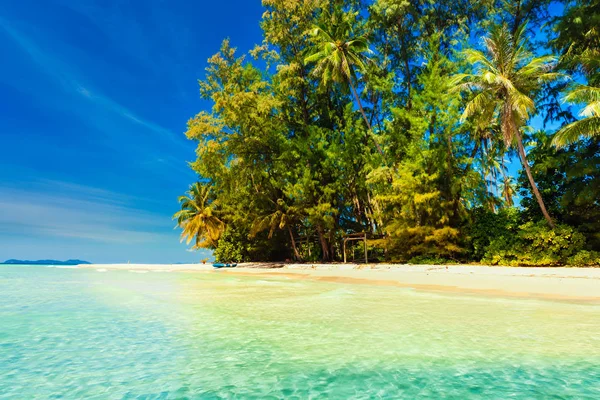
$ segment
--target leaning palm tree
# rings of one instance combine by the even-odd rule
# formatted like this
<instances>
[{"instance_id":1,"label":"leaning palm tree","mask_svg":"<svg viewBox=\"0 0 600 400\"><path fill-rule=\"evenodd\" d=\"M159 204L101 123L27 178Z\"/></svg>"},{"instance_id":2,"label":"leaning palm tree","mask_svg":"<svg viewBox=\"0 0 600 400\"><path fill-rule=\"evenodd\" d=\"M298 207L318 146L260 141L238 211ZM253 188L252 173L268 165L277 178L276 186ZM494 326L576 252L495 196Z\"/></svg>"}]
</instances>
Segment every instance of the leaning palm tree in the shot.
<instances>
[{"instance_id":1,"label":"leaning palm tree","mask_svg":"<svg viewBox=\"0 0 600 400\"><path fill-rule=\"evenodd\" d=\"M564 127L557 132L553 139L553 144L557 147L563 147L575 142L582 137L587 137L600 136L600 87L596 87L583 85L578 85L565 97L565 101L578 104L587 104L581 111L580 116L584 118L574 122Z\"/></svg>"},{"instance_id":2,"label":"leaning palm tree","mask_svg":"<svg viewBox=\"0 0 600 400\"><path fill-rule=\"evenodd\" d=\"M556 60L552 57L534 57L532 53L526 49L525 25L521 25L513 35L506 25L493 27L488 37L484 38L485 51L470 49L464 51L465 60L475 67L474 74L459 74L453 78L454 90L474 92L474 97L467 103L462 117L463 121L472 116L482 113L495 115L499 121L504 142L507 148L515 144L522 164L525 170L534 195L544 216L551 227L555 226L549 215L531 172L522 138L521 129L535 111L533 96L539 91L542 83L556 79L561 75L551 71Z\"/></svg>"},{"instance_id":3,"label":"leaning palm tree","mask_svg":"<svg viewBox=\"0 0 600 400\"><path fill-rule=\"evenodd\" d=\"M355 70L364 71L366 68L365 63L368 59L365 54L370 53L367 38L363 36L354 36L352 19L357 15L340 11L332 15L324 10L327 26L315 25L309 32L312 37L313 45L311 52L304 60L304 64L315 63L315 67L311 74L320 79L321 84L326 87L333 82L348 85L352 92L364 120L370 133L373 130L367 117L358 94L355 83L358 79ZM383 152L375 139L374 141L378 152L383 156Z\"/></svg>"},{"instance_id":4,"label":"leaning palm tree","mask_svg":"<svg viewBox=\"0 0 600 400\"><path fill-rule=\"evenodd\" d=\"M224 230L225 225L214 213L210 199L210 187L203 186L198 183L194 183L186 194L178 199L181 205L181 210L172 217L177 220L177 225L182 229L181 238L182 243L185 239L187 245L194 239L193 249L204 248L214 248Z\"/></svg>"}]
</instances>

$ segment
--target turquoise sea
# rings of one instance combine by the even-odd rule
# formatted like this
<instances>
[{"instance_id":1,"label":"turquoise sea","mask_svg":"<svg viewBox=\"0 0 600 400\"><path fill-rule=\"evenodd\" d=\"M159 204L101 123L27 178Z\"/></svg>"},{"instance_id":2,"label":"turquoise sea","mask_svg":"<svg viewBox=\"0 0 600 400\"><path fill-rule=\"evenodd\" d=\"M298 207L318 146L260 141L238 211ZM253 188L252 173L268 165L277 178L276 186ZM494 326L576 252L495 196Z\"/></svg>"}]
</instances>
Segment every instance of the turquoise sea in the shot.
<instances>
[{"instance_id":1,"label":"turquoise sea","mask_svg":"<svg viewBox=\"0 0 600 400\"><path fill-rule=\"evenodd\" d=\"M600 306L595 304L435 293L401 288L234 275L223 273L188 273L109 271L21 266L0 266L0 399L254 399L421 399L600 399Z\"/></svg>"}]
</instances>

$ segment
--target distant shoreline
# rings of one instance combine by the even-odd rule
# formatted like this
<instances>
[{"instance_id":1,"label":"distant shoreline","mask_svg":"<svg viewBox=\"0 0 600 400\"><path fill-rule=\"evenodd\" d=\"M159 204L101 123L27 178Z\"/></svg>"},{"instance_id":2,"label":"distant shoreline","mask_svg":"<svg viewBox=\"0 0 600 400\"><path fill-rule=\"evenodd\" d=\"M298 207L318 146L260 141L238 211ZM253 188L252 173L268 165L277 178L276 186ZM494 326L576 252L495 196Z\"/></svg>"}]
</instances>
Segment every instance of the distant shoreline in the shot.
<instances>
[{"instance_id":1,"label":"distant shoreline","mask_svg":"<svg viewBox=\"0 0 600 400\"><path fill-rule=\"evenodd\" d=\"M419 290L516 297L529 297L562 300L573 300L600 303L600 268L530 267L512 267L457 265L449 265L359 264L293 264L271 263L243 263L234 268L214 269L210 263L205 264L100 264L80 265L79 268L94 269L102 271L115 270L135 271L215 273L296 279L303 279L351 284L370 284L411 288Z\"/></svg>"},{"instance_id":2,"label":"distant shoreline","mask_svg":"<svg viewBox=\"0 0 600 400\"><path fill-rule=\"evenodd\" d=\"M37 260L28 260L10 259L0 263L0 265L20 265L43 266L75 266L79 265L92 264L89 262L84 260L74 259L65 260L65 261L49 259Z\"/></svg>"}]
</instances>

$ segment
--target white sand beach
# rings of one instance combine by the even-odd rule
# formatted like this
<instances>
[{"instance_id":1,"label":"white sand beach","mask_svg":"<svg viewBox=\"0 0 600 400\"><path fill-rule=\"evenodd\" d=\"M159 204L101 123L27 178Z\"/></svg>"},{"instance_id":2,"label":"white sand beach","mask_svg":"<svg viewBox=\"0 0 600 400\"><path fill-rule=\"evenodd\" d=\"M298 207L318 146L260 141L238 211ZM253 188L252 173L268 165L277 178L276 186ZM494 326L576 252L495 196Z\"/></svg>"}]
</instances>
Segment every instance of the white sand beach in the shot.
<instances>
[{"instance_id":1,"label":"white sand beach","mask_svg":"<svg viewBox=\"0 0 600 400\"><path fill-rule=\"evenodd\" d=\"M241 263L236 268L214 269L211 264L103 264L81 265L80 268L91 268L99 270L156 271L236 274L297 279L308 279L353 284L371 284L392 286L409 287L419 290L461 292L467 294L483 294L503 296L535 297L557 299L568 299L600 302L600 268L535 268L459 265L411 265L389 264L315 264Z\"/></svg>"}]
</instances>

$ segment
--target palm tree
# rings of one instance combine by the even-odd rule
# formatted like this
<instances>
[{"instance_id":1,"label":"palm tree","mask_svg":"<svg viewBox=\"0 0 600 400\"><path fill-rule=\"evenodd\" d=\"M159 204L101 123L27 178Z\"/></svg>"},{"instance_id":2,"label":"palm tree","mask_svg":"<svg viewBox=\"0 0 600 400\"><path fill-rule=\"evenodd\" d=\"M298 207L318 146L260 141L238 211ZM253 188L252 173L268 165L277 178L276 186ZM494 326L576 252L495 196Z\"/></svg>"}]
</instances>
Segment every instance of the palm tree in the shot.
<instances>
[{"instance_id":1,"label":"palm tree","mask_svg":"<svg viewBox=\"0 0 600 400\"><path fill-rule=\"evenodd\" d=\"M600 88L591 86L579 85L572 90L565 98L566 101L579 104L587 104L581 111L580 116L584 118L574 122L564 127L557 132L552 142L556 147L560 148L577 141L581 137L587 137L600 136Z\"/></svg>"},{"instance_id":2,"label":"palm tree","mask_svg":"<svg viewBox=\"0 0 600 400\"><path fill-rule=\"evenodd\" d=\"M187 245L193 240L195 240L193 249L216 247L218 241L224 230L225 226L223 222L215 215L210 197L210 187L194 183L184 196L180 196L178 200L181 204L181 210L172 217L177 220L177 226L182 227L181 241L185 240Z\"/></svg>"},{"instance_id":3,"label":"palm tree","mask_svg":"<svg viewBox=\"0 0 600 400\"><path fill-rule=\"evenodd\" d=\"M506 25L492 27L489 37L484 38L485 52L472 49L464 50L465 59L476 68L474 74L460 74L454 77L453 82L454 90L475 92L475 96L467 103L462 117L463 121L474 115L491 113L499 119L504 142L507 148L516 143L520 160L525 170L534 195L545 218L551 227L555 226L549 215L531 172L522 138L521 129L536 109L533 97L540 88L541 84L558 78L560 74L551 72L555 59L551 57L534 57L532 53L526 49L525 25L521 25L513 35Z\"/></svg>"},{"instance_id":4,"label":"palm tree","mask_svg":"<svg viewBox=\"0 0 600 400\"><path fill-rule=\"evenodd\" d=\"M505 174L503 178L503 182L501 185L501 192L504 199L508 207L514 207L514 201L513 199L516 193L514 187L513 178Z\"/></svg>"},{"instance_id":5,"label":"palm tree","mask_svg":"<svg viewBox=\"0 0 600 400\"><path fill-rule=\"evenodd\" d=\"M367 125L369 132L372 132L372 127L367 117L356 89L355 82L357 81L356 70L362 71L366 69L365 63L367 59L364 53L370 53L366 36L354 36L352 19L358 14L339 11L332 15L324 10L324 14L328 19L328 27L316 25L310 31L314 45L310 55L304 59L304 64L317 63L312 74L320 79L322 86L327 87L332 82L349 85L364 120ZM376 140L374 140L378 152L383 156L384 154Z\"/></svg>"}]
</instances>

